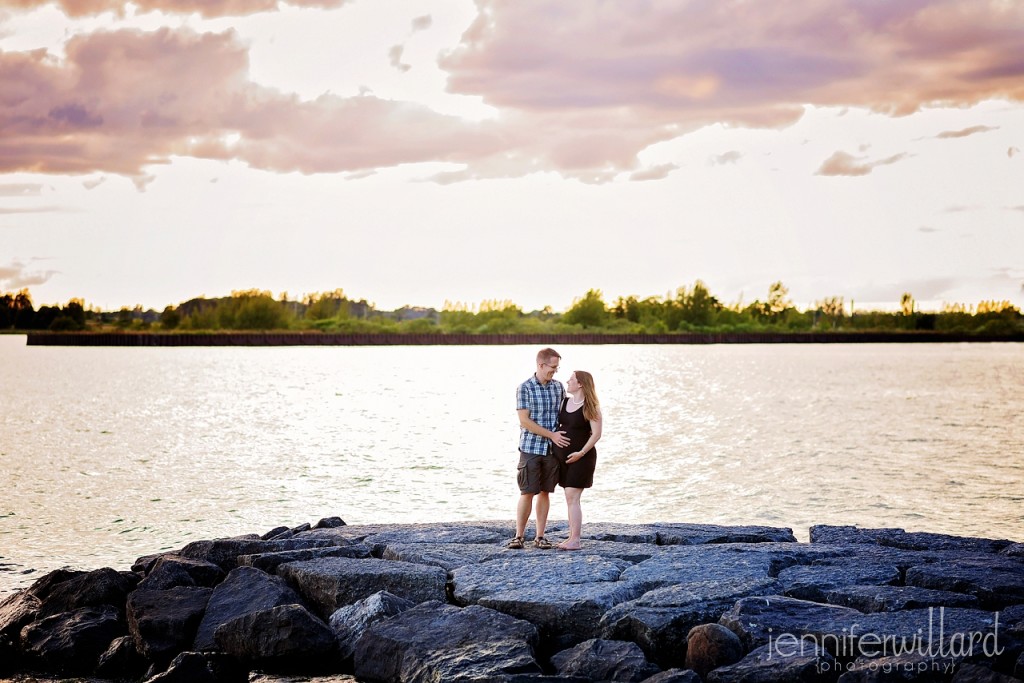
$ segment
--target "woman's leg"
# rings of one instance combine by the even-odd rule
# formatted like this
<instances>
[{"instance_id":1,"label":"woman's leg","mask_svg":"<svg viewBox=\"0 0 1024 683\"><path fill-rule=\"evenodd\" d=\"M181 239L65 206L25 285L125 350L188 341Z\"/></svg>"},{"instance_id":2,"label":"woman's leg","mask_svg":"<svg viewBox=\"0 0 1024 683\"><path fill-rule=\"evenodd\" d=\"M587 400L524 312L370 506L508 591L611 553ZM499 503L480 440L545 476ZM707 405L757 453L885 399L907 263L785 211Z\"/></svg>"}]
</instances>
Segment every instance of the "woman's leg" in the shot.
<instances>
[{"instance_id":1,"label":"woman's leg","mask_svg":"<svg viewBox=\"0 0 1024 683\"><path fill-rule=\"evenodd\" d=\"M582 522L582 513L580 499L584 489L568 487L564 489L567 506L569 526L569 537L558 546L567 549L580 549L580 545Z\"/></svg>"}]
</instances>

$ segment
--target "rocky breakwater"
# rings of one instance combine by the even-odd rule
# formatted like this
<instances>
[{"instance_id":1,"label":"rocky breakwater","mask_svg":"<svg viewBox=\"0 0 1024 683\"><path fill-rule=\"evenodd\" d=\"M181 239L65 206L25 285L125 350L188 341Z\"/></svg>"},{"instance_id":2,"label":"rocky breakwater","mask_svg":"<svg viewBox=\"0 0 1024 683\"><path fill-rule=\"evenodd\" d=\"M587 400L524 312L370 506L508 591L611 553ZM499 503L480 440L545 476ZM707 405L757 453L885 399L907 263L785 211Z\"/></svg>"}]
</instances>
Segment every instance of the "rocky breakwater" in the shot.
<instances>
[{"instance_id":1,"label":"rocky breakwater","mask_svg":"<svg viewBox=\"0 0 1024 683\"><path fill-rule=\"evenodd\" d=\"M1006 541L848 527L812 526L809 543L797 543L789 529L672 524L586 524L583 551L504 549L513 528L509 522L350 526L334 518L257 535L195 542L175 551L140 558L130 570L56 570L0 603L0 676L22 676L29 672L123 680L208 682L326 680L394 681L708 681L1008 681L1024 679L1024 545ZM548 537L564 536L564 526L554 525Z\"/></svg>"}]
</instances>

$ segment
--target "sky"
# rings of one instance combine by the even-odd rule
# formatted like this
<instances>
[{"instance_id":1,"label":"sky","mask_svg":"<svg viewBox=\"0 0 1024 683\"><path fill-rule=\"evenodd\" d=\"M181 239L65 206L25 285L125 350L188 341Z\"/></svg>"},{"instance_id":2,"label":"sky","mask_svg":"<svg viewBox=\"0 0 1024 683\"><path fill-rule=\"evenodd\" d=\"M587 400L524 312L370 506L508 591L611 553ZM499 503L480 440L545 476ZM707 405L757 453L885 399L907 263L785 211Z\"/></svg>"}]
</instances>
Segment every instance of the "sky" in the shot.
<instances>
[{"instance_id":1,"label":"sky","mask_svg":"<svg viewBox=\"0 0 1024 683\"><path fill-rule=\"evenodd\" d=\"M152 308L254 288L293 298L339 288L382 309L508 299L525 309L564 310L591 288L600 289L610 304L619 296L665 297L699 279L727 305L766 299L770 284L781 280L800 309L836 295L859 308L896 308L907 292L925 309L1003 299L1024 308L1024 3L1013 0L550 0L56 0L0 0L0 292L29 288L37 306L80 298L99 309Z\"/></svg>"}]
</instances>

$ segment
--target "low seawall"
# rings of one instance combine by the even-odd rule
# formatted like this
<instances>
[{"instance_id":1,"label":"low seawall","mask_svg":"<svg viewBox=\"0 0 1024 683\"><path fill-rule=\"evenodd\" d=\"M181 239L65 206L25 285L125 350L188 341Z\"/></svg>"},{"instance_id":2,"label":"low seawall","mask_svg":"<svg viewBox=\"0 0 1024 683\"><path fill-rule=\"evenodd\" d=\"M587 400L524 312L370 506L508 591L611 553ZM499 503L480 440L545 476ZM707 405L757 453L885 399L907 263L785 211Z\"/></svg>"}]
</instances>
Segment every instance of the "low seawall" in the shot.
<instances>
[{"instance_id":1,"label":"low seawall","mask_svg":"<svg viewBox=\"0 0 1024 683\"><path fill-rule=\"evenodd\" d=\"M679 344L785 344L1002 342L1023 342L1024 335L992 336L931 332L905 332L737 333L621 334L398 334L393 333L349 334L310 332L233 332L202 334L186 333L110 333L75 332L34 332L28 334L27 345L34 346L328 346L514 345Z\"/></svg>"}]
</instances>

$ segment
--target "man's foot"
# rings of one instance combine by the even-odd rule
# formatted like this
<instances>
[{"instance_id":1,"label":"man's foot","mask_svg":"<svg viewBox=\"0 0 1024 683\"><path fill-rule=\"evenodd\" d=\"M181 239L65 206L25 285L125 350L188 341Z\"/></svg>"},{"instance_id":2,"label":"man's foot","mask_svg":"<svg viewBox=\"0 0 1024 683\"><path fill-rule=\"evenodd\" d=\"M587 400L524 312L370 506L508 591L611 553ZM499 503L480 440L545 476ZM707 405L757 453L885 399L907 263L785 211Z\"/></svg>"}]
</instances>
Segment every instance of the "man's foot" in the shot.
<instances>
[{"instance_id":1,"label":"man's foot","mask_svg":"<svg viewBox=\"0 0 1024 683\"><path fill-rule=\"evenodd\" d=\"M556 546L558 550L565 550L569 551L576 550L580 550L581 546L580 542L576 541L573 542L565 541Z\"/></svg>"},{"instance_id":2,"label":"man's foot","mask_svg":"<svg viewBox=\"0 0 1024 683\"><path fill-rule=\"evenodd\" d=\"M507 542L506 548L511 549L524 549L524 538L521 536L516 536Z\"/></svg>"},{"instance_id":3,"label":"man's foot","mask_svg":"<svg viewBox=\"0 0 1024 683\"><path fill-rule=\"evenodd\" d=\"M533 547L539 549L550 549L553 547L551 543L545 537L541 536L535 538L533 542Z\"/></svg>"}]
</instances>

